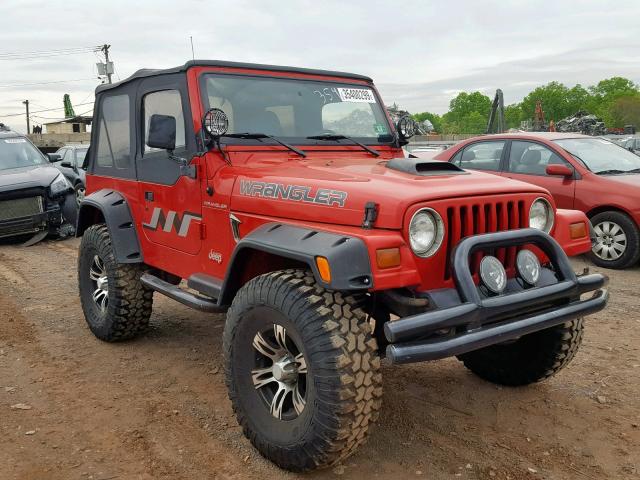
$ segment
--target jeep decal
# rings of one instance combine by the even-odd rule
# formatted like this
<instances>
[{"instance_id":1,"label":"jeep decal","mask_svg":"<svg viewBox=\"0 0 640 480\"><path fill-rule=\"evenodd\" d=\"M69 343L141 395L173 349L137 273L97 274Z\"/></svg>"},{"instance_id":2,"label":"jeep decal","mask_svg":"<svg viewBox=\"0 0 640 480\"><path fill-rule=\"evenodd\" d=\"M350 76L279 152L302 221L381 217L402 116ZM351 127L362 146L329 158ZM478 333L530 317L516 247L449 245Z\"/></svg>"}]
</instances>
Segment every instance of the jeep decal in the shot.
<instances>
[{"instance_id":1,"label":"jeep decal","mask_svg":"<svg viewBox=\"0 0 640 480\"><path fill-rule=\"evenodd\" d=\"M169 233L174 229L179 237L185 237L187 236L191 220L201 220L202 217L190 212L185 212L181 217L176 211L169 211L166 217L161 207L155 207L151 218L148 223L142 223L143 227L152 230L156 230L159 228L163 231Z\"/></svg>"},{"instance_id":2,"label":"jeep decal","mask_svg":"<svg viewBox=\"0 0 640 480\"><path fill-rule=\"evenodd\" d=\"M269 198L304 202L322 205L336 205L344 208L348 192L330 189L314 189L309 186L291 185L243 180L240 180L240 193L245 196Z\"/></svg>"}]
</instances>

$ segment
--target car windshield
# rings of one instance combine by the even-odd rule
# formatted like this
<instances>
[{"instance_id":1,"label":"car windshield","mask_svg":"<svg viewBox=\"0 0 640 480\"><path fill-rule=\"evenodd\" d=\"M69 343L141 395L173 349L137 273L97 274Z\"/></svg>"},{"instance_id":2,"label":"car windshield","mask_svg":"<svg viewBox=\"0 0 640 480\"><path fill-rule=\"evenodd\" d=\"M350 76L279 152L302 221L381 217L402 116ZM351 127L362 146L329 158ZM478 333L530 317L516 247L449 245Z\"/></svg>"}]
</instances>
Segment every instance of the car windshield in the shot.
<instances>
[{"instance_id":1,"label":"car windshield","mask_svg":"<svg viewBox=\"0 0 640 480\"><path fill-rule=\"evenodd\" d=\"M608 172L617 173L637 173L640 168L640 157L612 142L602 138L574 138L555 140L554 142L584 163L587 168L596 174Z\"/></svg>"},{"instance_id":2,"label":"car windshield","mask_svg":"<svg viewBox=\"0 0 640 480\"><path fill-rule=\"evenodd\" d=\"M18 137L0 138L0 170L10 169L45 164L46 160L43 154L31 143L24 138Z\"/></svg>"},{"instance_id":3,"label":"car windshield","mask_svg":"<svg viewBox=\"0 0 640 480\"><path fill-rule=\"evenodd\" d=\"M263 133L277 137L289 143L316 144L319 140L306 137L325 135L341 135L350 137L362 143L388 143L394 139L382 105L372 89L366 86L332 82L267 77L207 74L204 79L206 108L217 108L223 110L229 119L228 133ZM247 140L232 139L241 142Z\"/></svg>"}]
</instances>

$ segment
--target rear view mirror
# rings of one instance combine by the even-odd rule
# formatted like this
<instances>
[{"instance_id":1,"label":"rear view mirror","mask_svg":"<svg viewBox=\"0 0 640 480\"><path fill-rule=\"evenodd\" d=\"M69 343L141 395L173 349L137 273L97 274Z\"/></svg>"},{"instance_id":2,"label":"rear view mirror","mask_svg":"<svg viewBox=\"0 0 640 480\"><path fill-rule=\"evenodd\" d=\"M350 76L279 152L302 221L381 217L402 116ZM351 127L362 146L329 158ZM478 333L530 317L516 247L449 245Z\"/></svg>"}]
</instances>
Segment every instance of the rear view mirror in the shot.
<instances>
[{"instance_id":1,"label":"rear view mirror","mask_svg":"<svg viewBox=\"0 0 640 480\"><path fill-rule=\"evenodd\" d=\"M153 114L150 119L148 138L146 143L149 147L172 151L175 149L176 137L176 121L175 117L167 115Z\"/></svg>"},{"instance_id":2,"label":"rear view mirror","mask_svg":"<svg viewBox=\"0 0 640 480\"><path fill-rule=\"evenodd\" d=\"M574 173L572 169L565 165L559 164L554 164L546 166L546 174L552 176L572 177Z\"/></svg>"},{"instance_id":3,"label":"rear view mirror","mask_svg":"<svg viewBox=\"0 0 640 480\"><path fill-rule=\"evenodd\" d=\"M48 159L50 163L54 163L60 161L62 157L58 154L47 154Z\"/></svg>"}]
</instances>

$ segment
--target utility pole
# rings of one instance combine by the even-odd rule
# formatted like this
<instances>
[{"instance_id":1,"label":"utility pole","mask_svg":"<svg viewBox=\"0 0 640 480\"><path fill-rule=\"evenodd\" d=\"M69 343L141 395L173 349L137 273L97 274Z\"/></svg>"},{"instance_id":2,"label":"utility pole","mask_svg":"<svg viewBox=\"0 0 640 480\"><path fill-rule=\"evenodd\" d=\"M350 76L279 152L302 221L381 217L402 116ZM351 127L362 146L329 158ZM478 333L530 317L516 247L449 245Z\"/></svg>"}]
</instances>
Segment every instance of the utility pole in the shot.
<instances>
[{"instance_id":1,"label":"utility pole","mask_svg":"<svg viewBox=\"0 0 640 480\"><path fill-rule=\"evenodd\" d=\"M109 51L110 45L106 44L104 44L101 50L103 51L105 56L106 70L106 74L108 79L108 83L111 84L112 82L112 75L111 71L109 67Z\"/></svg>"},{"instance_id":2,"label":"utility pole","mask_svg":"<svg viewBox=\"0 0 640 480\"><path fill-rule=\"evenodd\" d=\"M29 100L26 100L22 102L26 107L26 118L27 130L27 134L31 134L30 127L29 108Z\"/></svg>"}]
</instances>

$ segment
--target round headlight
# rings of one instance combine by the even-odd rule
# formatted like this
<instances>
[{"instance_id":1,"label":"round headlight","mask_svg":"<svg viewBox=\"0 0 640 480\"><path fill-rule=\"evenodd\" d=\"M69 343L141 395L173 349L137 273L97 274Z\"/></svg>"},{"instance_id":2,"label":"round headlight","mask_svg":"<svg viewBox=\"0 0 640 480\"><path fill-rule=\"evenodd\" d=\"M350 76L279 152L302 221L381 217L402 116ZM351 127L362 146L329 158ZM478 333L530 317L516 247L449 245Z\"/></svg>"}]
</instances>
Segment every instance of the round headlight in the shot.
<instances>
[{"instance_id":1,"label":"round headlight","mask_svg":"<svg viewBox=\"0 0 640 480\"><path fill-rule=\"evenodd\" d=\"M483 283L491 292L498 294L502 293L506 287L507 283L507 275L504 267L500 261L496 257L490 256L484 256L480 264L480 276Z\"/></svg>"},{"instance_id":2,"label":"round headlight","mask_svg":"<svg viewBox=\"0 0 640 480\"><path fill-rule=\"evenodd\" d=\"M529 227L544 231L545 233L549 233L553 226L554 222L554 213L551 205L545 198L538 198L532 203L529 214Z\"/></svg>"},{"instance_id":3,"label":"round headlight","mask_svg":"<svg viewBox=\"0 0 640 480\"><path fill-rule=\"evenodd\" d=\"M532 251L524 249L518 252L516 262L517 269L520 276L526 283L533 286L538 282L540 276L541 266L538 258Z\"/></svg>"},{"instance_id":4,"label":"round headlight","mask_svg":"<svg viewBox=\"0 0 640 480\"><path fill-rule=\"evenodd\" d=\"M413 215L409 227L409 238L411 247L414 253L421 257L429 257L436 253L442 243L444 236L444 224L439 214L435 210L428 208L420 210Z\"/></svg>"}]
</instances>

